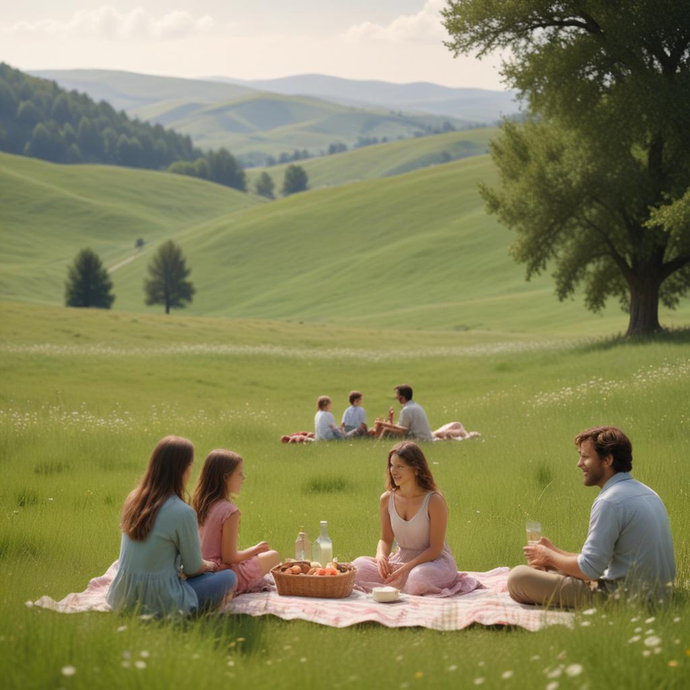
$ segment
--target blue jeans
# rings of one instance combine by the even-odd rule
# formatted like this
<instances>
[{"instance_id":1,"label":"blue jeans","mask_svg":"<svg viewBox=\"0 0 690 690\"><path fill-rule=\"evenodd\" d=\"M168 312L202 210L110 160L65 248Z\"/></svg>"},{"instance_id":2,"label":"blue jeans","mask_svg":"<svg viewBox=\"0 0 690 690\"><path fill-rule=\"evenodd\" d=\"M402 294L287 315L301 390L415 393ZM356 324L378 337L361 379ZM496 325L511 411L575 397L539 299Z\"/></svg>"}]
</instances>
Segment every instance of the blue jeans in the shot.
<instances>
[{"instance_id":1,"label":"blue jeans","mask_svg":"<svg viewBox=\"0 0 690 690\"><path fill-rule=\"evenodd\" d=\"M198 601L198 605L196 610L200 612L218 606L229 591L234 590L237 586L237 578L235 574L232 570L224 570L216 572L207 572L198 576L189 578L184 582L191 587L197 595Z\"/></svg>"}]
</instances>

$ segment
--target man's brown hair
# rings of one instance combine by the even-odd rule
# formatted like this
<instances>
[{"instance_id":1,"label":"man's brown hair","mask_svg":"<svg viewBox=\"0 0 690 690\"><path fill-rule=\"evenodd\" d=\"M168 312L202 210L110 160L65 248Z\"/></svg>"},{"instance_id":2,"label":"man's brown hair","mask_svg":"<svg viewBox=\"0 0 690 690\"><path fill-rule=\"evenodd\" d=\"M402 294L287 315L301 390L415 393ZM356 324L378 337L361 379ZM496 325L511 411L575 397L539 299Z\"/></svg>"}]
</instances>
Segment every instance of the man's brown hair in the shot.
<instances>
[{"instance_id":1,"label":"man's brown hair","mask_svg":"<svg viewBox=\"0 0 690 690\"><path fill-rule=\"evenodd\" d=\"M317 400L317 409L320 410L324 410L327 405L331 402L331 398L328 396L320 396Z\"/></svg>"},{"instance_id":2,"label":"man's brown hair","mask_svg":"<svg viewBox=\"0 0 690 690\"><path fill-rule=\"evenodd\" d=\"M401 384L394 387L394 391L398 394L406 398L407 402L408 401L412 400L413 395L413 391L412 387L406 384Z\"/></svg>"},{"instance_id":3,"label":"man's brown hair","mask_svg":"<svg viewBox=\"0 0 690 690\"><path fill-rule=\"evenodd\" d=\"M609 426L598 426L586 430L577 435L574 440L575 444L579 447L584 441L591 440L598 455L602 459L610 455L614 456L612 466L615 472L628 472L632 470L632 444L628 437L617 427Z\"/></svg>"}]
</instances>

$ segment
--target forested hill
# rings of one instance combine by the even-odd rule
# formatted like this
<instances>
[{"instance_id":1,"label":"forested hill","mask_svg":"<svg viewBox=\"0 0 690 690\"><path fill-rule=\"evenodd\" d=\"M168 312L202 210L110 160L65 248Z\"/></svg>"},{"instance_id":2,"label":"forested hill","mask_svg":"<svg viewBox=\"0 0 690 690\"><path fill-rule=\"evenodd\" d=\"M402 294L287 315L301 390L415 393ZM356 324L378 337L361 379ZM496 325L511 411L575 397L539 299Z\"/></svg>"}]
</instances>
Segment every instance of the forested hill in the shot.
<instances>
[{"instance_id":1,"label":"forested hill","mask_svg":"<svg viewBox=\"0 0 690 690\"><path fill-rule=\"evenodd\" d=\"M131 119L123 112L118 112L106 102L97 103L84 94L62 89L54 82L28 75L0 62L0 150L59 163L101 163L138 168L165 169L206 179L241 190L245 189L245 174L234 157L226 150L204 152L194 147L191 138L163 127Z\"/></svg>"}]
</instances>

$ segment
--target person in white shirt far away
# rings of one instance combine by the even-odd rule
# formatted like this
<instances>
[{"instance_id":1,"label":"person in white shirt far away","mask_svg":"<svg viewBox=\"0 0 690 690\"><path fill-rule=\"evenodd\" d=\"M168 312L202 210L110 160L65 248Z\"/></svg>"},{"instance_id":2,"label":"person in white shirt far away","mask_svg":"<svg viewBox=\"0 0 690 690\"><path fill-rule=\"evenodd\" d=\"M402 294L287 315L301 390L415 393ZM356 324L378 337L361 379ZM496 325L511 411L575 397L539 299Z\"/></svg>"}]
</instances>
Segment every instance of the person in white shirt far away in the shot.
<instances>
[{"instance_id":1,"label":"person in white shirt far away","mask_svg":"<svg viewBox=\"0 0 690 690\"><path fill-rule=\"evenodd\" d=\"M343 414L340 429L349 436L358 436L367 435L366 412L362 406L363 394L359 391L355 390L350 392L348 397L350 405Z\"/></svg>"},{"instance_id":2,"label":"person in white shirt far away","mask_svg":"<svg viewBox=\"0 0 690 690\"><path fill-rule=\"evenodd\" d=\"M317 400L317 411L315 417L315 430L314 441L331 440L339 440L346 437L345 433L336 425L335 419L331 411L332 405L332 399L328 396L320 396Z\"/></svg>"}]
</instances>

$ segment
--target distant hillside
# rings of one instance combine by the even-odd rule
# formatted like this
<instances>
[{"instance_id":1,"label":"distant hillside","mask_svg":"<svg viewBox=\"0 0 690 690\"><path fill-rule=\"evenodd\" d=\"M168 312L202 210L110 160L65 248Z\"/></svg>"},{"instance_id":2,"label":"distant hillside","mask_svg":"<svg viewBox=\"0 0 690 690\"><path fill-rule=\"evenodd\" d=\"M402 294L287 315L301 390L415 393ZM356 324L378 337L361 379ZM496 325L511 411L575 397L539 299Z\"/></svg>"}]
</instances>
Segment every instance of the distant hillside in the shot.
<instances>
[{"instance_id":1,"label":"distant hillside","mask_svg":"<svg viewBox=\"0 0 690 690\"><path fill-rule=\"evenodd\" d=\"M310 190L365 180L402 174L430 166L487 153L490 139L498 133L498 129L480 128L376 145L336 154L296 162L307 171ZM277 191L281 188L288 163L264 168L251 168L246 171L249 189L253 189L253 185L262 172L266 172L273 178Z\"/></svg>"},{"instance_id":2,"label":"distant hillside","mask_svg":"<svg viewBox=\"0 0 690 690\"><path fill-rule=\"evenodd\" d=\"M86 93L95 100L104 100L119 110L129 111L150 104L165 101L183 100L187 102L212 103L229 100L249 93L254 90L246 86L189 79L149 75L122 71L78 69L74 70L32 70L30 74L54 81L64 88Z\"/></svg>"},{"instance_id":3,"label":"distant hillside","mask_svg":"<svg viewBox=\"0 0 690 690\"><path fill-rule=\"evenodd\" d=\"M209 77L217 82L288 95L316 96L341 104L369 108L386 108L407 111L426 112L481 123L495 123L501 116L515 114L518 110L514 92L467 88L452 88L426 82L401 84L379 81L361 81L316 74L308 74L275 79L261 80L241 80L222 77Z\"/></svg>"},{"instance_id":4,"label":"distant hillside","mask_svg":"<svg viewBox=\"0 0 690 690\"><path fill-rule=\"evenodd\" d=\"M305 97L259 92L242 85L196 80L175 79L122 72L92 70L35 71L34 74L51 78L64 87L82 89L93 98L104 98L118 107L123 107L129 115L168 127L191 137L194 145L205 149L226 147L246 165L263 165L269 157L279 158L281 154L306 151L311 155L320 155L332 144L340 142L351 148L359 140L409 138L445 128L463 129L477 124L475 119L454 117L441 114L408 113L403 106L363 108L333 103L323 98Z\"/></svg>"},{"instance_id":5,"label":"distant hillside","mask_svg":"<svg viewBox=\"0 0 690 690\"><path fill-rule=\"evenodd\" d=\"M244 173L232 155L226 150L203 152L194 146L190 137L131 118L102 101L97 103L86 94L66 90L52 81L29 75L0 62L0 150L59 163L102 163L158 170L167 168L174 172L203 178L242 190L246 187Z\"/></svg>"},{"instance_id":6,"label":"distant hillside","mask_svg":"<svg viewBox=\"0 0 690 690\"><path fill-rule=\"evenodd\" d=\"M0 207L3 213L0 228L0 293L6 299L61 304L66 268L80 248L89 246L100 255L108 268L129 260L144 264L156 242L194 226L263 202L260 198L225 187L186 177L159 172L141 171L120 167L90 165L66 166L0 153ZM143 238L146 244L139 253L134 250L136 238Z\"/></svg>"},{"instance_id":7,"label":"distant hillside","mask_svg":"<svg viewBox=\"0 0 690 690\"><path fill-rule=\"evenodd\" d=\"M55 166L31 159L0 156L0 203L3 209L0 299L60 304L66 267L76 249L88 243L103 254L108 266L122 264L113 274L117 310L157 313L161 310L143 306L142 286L148 256L158 241L171 236L183 246L198 293L185 313L331 323L376 328L482 330L536 334L594 334L624 329L626 318L614 304L601 318L587 313L580 301L559 303L548 275L525 283L522 270L507 254L512 235L487 216L477 190L478 181L495 181L496 173L488 156L480 156L394 177L299 194L280 201L261 204L249 196L200 181L151 172L93 166ZM690 306L686 302L676 314L663 311L663 322L677 325L690 317ZM130 250L138 233L149 242L140 256Z\"/></svg>"},{"instance_id":8,"label":"distant hillside","mask_svg":"<svg viewBox=\"0 0 690 690\"><path fill-rule=\"evenodd\" d=\"M470 123L432 115L406 115L398 112L366 110L341 106L319 99L263 93L256 93L224 103L210 105L181 103L160 103L131 111L138 117L163 124L191 137L196 145L206 148L227 147L245 162L262 162L269 154L277 158L281 153L302 150L318 155L335 142L341 142L352 148L361 138L394 140L441 130L444 126L462 129Z\"/></svg>"}]
</instances>

